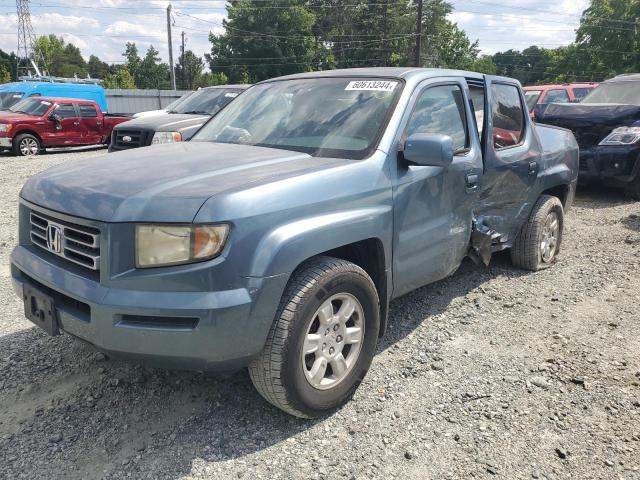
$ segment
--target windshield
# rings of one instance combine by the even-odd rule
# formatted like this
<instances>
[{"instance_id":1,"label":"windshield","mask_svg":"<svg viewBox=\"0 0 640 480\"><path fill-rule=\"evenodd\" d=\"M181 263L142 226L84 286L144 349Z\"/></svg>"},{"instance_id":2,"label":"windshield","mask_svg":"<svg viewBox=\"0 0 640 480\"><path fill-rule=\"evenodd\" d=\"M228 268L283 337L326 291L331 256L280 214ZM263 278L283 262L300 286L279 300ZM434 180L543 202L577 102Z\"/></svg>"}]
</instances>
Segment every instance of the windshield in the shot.
<instances>
[{"instance_id":1,"label":"windshield","mask_svg":"<svg viewBox=\"0 0 640 480\"><path fill-rule=\"evenodd\" d=\"M13 105L9 110L13 112L26 114L36 116L41 116L45 114L48 110L52 104L51 102L44 100L36 98L28 98Z\"/></svg>"},{"instance_id":2,"label":"windshield","mask_svg":"<svg viewBox=\"0 0 640 480\"><path fill-rule=\"evenodd\" d=\"M226 89L222 88L216 89L209 89L205 88L195 92L181 102L170 111L170 113L191 114L214 115L241 93L243 89Z\"/></svg>"},{"instance_id":3,"label":"windshield","mask_svg":"<svg viewBox=\"0 0 640 480\"><path fill-rule=\"evenodd\" d=\"M606 83L596 88L583 99L581 103L602 103L619 104L636 105L640 106L640 82L622 81L623 82Z\"/></svg>"},{"instance_id":4,"label":"windshield","mask_svg":"<svg viewBox=\"0 0 640 480\"><path fill-rule=\"evenodd\" d=\"M532 111L536 105L537 101L540 96L542 92L539 90L529 90L524 92L525 94L525 98L527 105L529 111Z\"/></svg>"},{"instance_id":5,"label":"windshield","mask_svg":"<svg viewBox=\"0 0 640 480\"><path fill-rule=\"evenodd\" d=\"M193 137L192 141L206 141L271 147L304 152L311 155L355 159L363 159L376 144L384 126L392 105L401 88L401 82L381 79L365 80L355 80L347 78L322 78L278 81L261 84L251 88L217 116L212 119Z\"/></svg>"},{"instance_id":6,"label":"windshield","mask_svg":"<svg viewBox=\"0 0 640 480\"><path fill-rule=\"evenodd\" d=\"M166 112L174 113L175 108L181 103L194 93L195 92L187 92L187 93L170 103L165 107Z\"/></svg>"},{"instance_id":7,"label":"windshield","mask_svg":"<svg viewBox=\"0 0 640 480\"><path fill-rule=\"evenodd\" d=\"M22 98L24 94L21 92L0 92L0 110L6 110L10 107L17 103Z\"/></svg>"}]
</instances>

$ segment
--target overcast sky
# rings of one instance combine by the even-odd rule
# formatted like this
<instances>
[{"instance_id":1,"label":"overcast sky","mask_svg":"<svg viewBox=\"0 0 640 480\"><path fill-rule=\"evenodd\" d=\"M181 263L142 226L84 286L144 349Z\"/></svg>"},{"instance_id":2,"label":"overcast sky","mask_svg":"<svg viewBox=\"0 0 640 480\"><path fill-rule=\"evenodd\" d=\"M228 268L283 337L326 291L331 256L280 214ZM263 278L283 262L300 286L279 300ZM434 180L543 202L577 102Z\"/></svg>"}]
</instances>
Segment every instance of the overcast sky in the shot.
<instances>
[{"instance_id":1,"label":"overcast sky","mask_svg":"<svg viewBox=\"0 0 640 480\"><path fill-rule=\"evenodd\" d=\"M36 35L55 33L78 46L86 58L93 53L108 62L121 62L126 41L135 41L143 53L151 43L157 48L164 60L168 58L166 30L166 7L170 2L166 0L31 0L32 22ZM590 0L463 0L451 0L455 10L451 16L473 41L477 39L484 54L510 49L522 49L533 44L545 47L553 47L570 43L574 39L581 12L587 7ZM186 47L201 55L209 51L208 31L222 32L222 21L226 13L224 1L195 0L174 0L173 30L174 55L178 56L181 31L186 33ZM14 0L0 0L0 48L6 51L16 50L17 19Z\"/></svg>"}]
</instances>

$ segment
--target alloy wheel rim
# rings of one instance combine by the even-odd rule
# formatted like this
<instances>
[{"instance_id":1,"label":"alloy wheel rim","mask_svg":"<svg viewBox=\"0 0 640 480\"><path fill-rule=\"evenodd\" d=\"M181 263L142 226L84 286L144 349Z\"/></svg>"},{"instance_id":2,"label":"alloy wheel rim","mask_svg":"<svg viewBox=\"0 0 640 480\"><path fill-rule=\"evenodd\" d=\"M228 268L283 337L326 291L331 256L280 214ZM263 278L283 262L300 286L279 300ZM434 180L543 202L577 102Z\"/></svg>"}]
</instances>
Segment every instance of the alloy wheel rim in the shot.
<instances>
[{"instance_id":1,"label":"alloy wheel rim","mask_svg":"<svg viewBox=\"0 0 640 480\"><path fill-rule=\"evenodd\" d=\"M540 245L541 257L544 262L548 262L552 260L555 255L557 250L560 228L560 223L559 218L556 212L551 212L547 217L543 226L542 236Z\"/></svg>"},{"instance_id":2,"label":"alloy wheel rim","mask_svg":"<svg viewBox=\"0 0 640 480\"><path fill-rule=\"evenodd\" d=\"M335 387L350 373L356 363L361 351L365 325L362 305L353 295L346 293L341 293L332 296L323 303L312 317L306 331L301 354L302 365L305 377L311 386L319 390L327 390Z\"/></svg>"},{"instance_id":3,"label":"alloy wheel rim","mask_svg":"<svg viewBox=\"0 0 640 480\"><path fill-rule=\"evenodd\" d=\"M38 150L37 142L33 139L29 138L24 138L20 143L20 149L21 153L25 156L31 156L36 154Z\"/></svg>"}]
</instances>

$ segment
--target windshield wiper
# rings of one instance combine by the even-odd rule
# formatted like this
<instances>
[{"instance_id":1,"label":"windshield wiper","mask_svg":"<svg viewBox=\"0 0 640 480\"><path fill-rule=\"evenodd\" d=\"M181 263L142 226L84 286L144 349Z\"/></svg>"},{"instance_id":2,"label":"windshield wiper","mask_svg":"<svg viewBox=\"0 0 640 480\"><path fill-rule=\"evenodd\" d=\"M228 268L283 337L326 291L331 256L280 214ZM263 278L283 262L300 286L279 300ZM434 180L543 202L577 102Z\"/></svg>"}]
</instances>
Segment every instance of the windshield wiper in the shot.
<instances>
[{"instance_id":1,"label":"windshield wiper","mask_svg":"<svg viewBox=\"0 0 640 480\"><path fill-rule=\"evenodd\" d=\"M19 110L10 110L15 113L20 113L29 115L29 113L25 111Z\"/></svg>"},{"instance_id":2,"label":"windshield wiper","mask_svg":"<svg viewBox=\"0 0 640 480\"><path fill-rule=\"evenodd\" d=\"M194 114L207 115L211 115L210 112L204 111L199 111L196 110L192 111L182 112L185 114Z\"/></svg>"}]
</instances>

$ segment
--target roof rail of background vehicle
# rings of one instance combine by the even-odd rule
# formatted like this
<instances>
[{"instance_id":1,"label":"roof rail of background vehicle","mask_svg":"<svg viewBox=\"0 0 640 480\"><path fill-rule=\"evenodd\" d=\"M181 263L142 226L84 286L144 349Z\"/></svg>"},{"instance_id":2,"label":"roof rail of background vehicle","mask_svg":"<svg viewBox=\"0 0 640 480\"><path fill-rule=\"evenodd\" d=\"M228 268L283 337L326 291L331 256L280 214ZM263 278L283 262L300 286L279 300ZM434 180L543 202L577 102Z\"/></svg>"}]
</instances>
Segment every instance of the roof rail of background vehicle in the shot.
<instances>
[{"instance_id":1,"label":"roof rail of background vehicle","mask_svg":"<svg viewBox=\"0 0 640 480\"><path fill-rule=\"evenodd\" d=\"M352 77L379 77L405 79L414 78L431 78L447 76L462 76L467 78L484 79L484 74L469 71L429 68L405 67L370 67L366 68L341 69L299 73L270 79L259 83L283 80L309 78ZM505 80L513 81L513 79L507 79L505 76Z\"/></svg>"},{"instance_id":2,"label":"roof rail of background vehicle","mask_svg":"<svg viewBox=\"0 0 640 480\"><path fill-rule=\"evenodd\" d=\"M605 83L611 82L624 81L640 81L640 73L624 73L626 74L621 74L616 76L616 77L606 80Z\"/></svg>"},{"instance_id":3,"label":"roof rail of background vehicle","mask_svg":"<svg viewBox=\"0 0 640 480\"><path fill-rule=\"evenodd\" d=\"M97 85L101 85L101 79L85 78L71 78L48 76L22 76L18 79L23 82L38 82L61 83L86 84Z\"/></svg>"}]
</instances>

